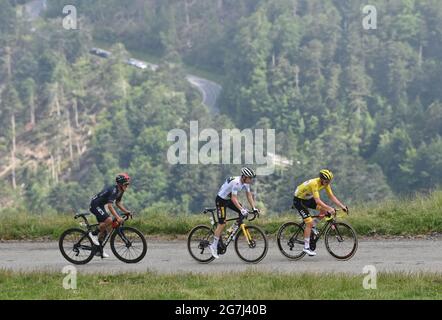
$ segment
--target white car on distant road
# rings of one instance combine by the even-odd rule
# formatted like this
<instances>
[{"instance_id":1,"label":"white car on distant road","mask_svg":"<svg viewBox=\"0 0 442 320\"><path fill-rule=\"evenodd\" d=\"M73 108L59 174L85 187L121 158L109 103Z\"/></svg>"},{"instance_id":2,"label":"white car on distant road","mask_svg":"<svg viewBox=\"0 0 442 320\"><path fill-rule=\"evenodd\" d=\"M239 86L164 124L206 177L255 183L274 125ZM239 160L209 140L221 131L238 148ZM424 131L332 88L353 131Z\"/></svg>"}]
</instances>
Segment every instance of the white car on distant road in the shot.
<instances>
[{"instance_id":1,"label":"white car on distant road","mask_svg":"<svg viewBox=\"0 0 442 320\"><path fill-rule=\"evenodd\" d=\"M127 64L144 70L145 69L148 67L146 63L142 61L131 58L126 61Z\"/></svg>"}]
</instances>

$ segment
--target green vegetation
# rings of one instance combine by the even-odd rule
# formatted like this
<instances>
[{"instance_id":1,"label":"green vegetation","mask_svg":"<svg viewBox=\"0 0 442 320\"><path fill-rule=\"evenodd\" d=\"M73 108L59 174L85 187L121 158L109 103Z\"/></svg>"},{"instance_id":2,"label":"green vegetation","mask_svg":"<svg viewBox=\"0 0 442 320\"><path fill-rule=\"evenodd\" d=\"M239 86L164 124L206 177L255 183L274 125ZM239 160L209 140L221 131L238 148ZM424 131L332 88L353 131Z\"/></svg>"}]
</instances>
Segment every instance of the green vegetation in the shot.
<instances>
[{"instance_id":1,"label":"green vegetation","mask_svg":"<svg viewBox=\"0 0 442 320\"><path fill-rule=\"evenodd\" d=\"M442 94L439 85L442 72L442 2L434 0L373 0L379 16L377 30L363 30L362 25L364 1L344 0L220 0L216 1L118 0L70 1L81 13L80 30L61 29L61 13L66 1L48 0L48 10L41 19L29 21L16 1L0 1L0 149L0 207L38 215L88 209L90 198L108 184L118 172L126 171L134 177L133 186L124 198L128 207L139 212L146 208L164 208L167 213L188 214L211 202L225 177L238 174L239 165L170 165L166 156L171 142L167 140L168 131L179 128L189 132L189 121L198 120L201 129L272 128L276 130L277 153L293 161L293 166L278 169L273 175L257 178L258 200L269 216L283 213L291 205L291 195L296 185L315 176L320 168L328 167L335 172L334 191L344 203L353 206L362 202L405 198L416 192L425 192L442 187ZM362 209L360 218L351 221L364 233L414 233L440 229L440 222L432 215L424 221L416 211L416 231L412 220L389 223L396 219L395 210L408 211L392 200L392 207L385 216L382 210ZM184 78L192 67L212 73L208 78L219 80L224 89L218 105L223 115L213 116L201 103L201 96ZM125 45L140 58L153 59L161 66L157 72L143 71L120 63L130 56ZM104 43L113 54L108 60L89 54L90 48ZM384 215L388 224L382 224Z\"/></svg>"},{"instance_id":2,"label":"green vegetation","mask_svg":"<svg viewBox=\"0 0 442 320\"><path fill-rule=\"evenodd\" d=\"M442 299L441 287L442 279L442 274L378 274L376 290L366 290L362 287L364 275L337 275L295 274L291 275L281 274L258 273L252 270L246 272L215 275L198 275L194 274L172 275L160 275L152 273L136 274L104 275L78 275L77 290L65 290L62 285L64 274L42 273L29 273L23 274L0 271L0 299L92 299L96 300L135 299L165 300L194 299L202 300L207 299L245 299L264 299L268 300L277 299L324 299L328 300L343 299Z\"/></svg>"},{"instance_id":3,"label":"green vegetation","mask_svg":"<svg viewBox=\"0 0 442 320\"><path fill-rule=\"evenodd\" d=\"M442 233L442 217L440 213L442 209L442 191L437 191L428 196L417 196L412 200L393 200L353 209L350 216L341 217L352 225L360 236L387 235L425 235L433 233ZM7 240L46 238L56 240L65 229L76 226L72 215L51 214L39 215L27 215L12 211L0 213L1 222L0 227L0 239ZM165 236L169 237L184 236L197 224L209 224L209 215L198 214L192 215L188 214L170 213L164 208L150 208L141 212L135 219L128 223L138 228L148 236ZM289 221L300 221L299 215L295 212L291 214L263 216L252 223L262 227L269 234L274 236L282 224ZM90 215L90 223L96 223L94 217Z\"/></svg>"}]
</instances>

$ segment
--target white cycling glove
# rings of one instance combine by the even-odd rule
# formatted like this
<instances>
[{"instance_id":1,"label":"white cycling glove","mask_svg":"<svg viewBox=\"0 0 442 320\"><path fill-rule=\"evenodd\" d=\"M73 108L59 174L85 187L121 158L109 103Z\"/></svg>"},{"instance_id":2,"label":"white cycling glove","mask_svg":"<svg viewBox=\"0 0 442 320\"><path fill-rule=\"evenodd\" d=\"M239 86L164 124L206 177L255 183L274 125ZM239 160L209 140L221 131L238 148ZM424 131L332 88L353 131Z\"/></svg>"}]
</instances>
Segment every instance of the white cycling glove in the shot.
<instances>
[{"instance_id":1,"label":"white cycling glove","mask_svg":"<svg viewBox=\"0 0 442 320\"><path fill-rule=\"evenodd\" d=\"M241 213L245 218L248 214L248 210L244 208L242 210L241 208Z\"/></svg>"}]
</instances>

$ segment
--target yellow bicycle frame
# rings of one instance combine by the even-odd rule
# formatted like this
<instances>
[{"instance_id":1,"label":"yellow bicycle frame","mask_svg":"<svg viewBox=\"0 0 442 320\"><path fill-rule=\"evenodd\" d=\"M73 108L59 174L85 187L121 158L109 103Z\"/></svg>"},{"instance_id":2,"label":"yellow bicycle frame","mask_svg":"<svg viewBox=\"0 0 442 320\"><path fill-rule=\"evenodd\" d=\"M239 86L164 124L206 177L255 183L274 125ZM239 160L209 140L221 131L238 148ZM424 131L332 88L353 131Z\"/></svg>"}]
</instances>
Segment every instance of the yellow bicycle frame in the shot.
<instances>
[{"instance_id":1,"label":"yellow bicycle frame","mask_svg":"<svg viewBox=\"0 0 442 320\"><path fill-rule=\"evenodd\" d=\"M243 224L240 225L242 226L240 226L242 230L244 235L245 235L246 239L250 245L252 238L249 232L246 228L246 226L243 222Z\"/></svg>"}]
</instances>

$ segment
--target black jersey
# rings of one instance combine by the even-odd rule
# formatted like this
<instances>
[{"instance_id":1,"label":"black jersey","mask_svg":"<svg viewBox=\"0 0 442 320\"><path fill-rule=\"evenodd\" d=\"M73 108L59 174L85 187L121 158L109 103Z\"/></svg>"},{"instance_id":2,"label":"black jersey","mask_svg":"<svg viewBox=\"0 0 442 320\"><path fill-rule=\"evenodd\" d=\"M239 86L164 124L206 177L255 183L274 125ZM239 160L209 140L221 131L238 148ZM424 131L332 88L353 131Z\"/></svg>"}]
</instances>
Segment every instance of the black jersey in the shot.
<instances>
[{"instance_id":1,"label":"black jersey","mask_svg":"<svg viewBox=\"0 0 442 320\"><path fill-rule=\"evenodd\" d=\"M120 190L117 185L109 187L108 187L103 190L99 193L94 196L91 201L91 206L94 207L101 207L105 205L110 203L113 204L116 200L116 202L120 202L124 193L124 191Z\"/></svg>"}]
</instances>

